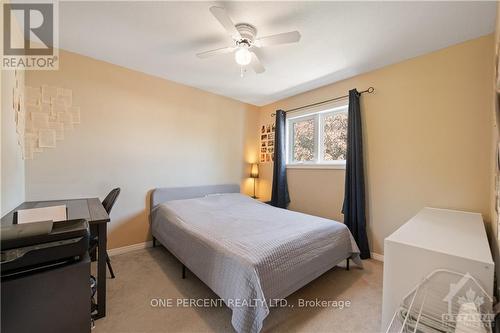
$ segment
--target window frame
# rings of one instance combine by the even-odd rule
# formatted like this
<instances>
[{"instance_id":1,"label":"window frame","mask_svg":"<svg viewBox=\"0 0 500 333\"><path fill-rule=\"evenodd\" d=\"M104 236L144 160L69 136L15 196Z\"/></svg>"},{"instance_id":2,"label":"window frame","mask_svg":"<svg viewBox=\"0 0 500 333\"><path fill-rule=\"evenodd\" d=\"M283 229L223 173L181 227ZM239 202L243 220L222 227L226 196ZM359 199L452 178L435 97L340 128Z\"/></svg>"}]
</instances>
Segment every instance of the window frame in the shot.
<instances>
[{"instance_id":1,"label":"window frame","mask_svg":"<svg viewBox=\"0 0 500 333\"><path fill-rule=\"evenodd\" d=\"M314 134L314 142L317 143L318 141L318 133L316 129L319 125L317 117L312 114L297 117L287 120L287 159L288 164L314 164L317 159L318 153L318 149L317 144L314 145L314 149L313 153L314 157L312 161L293 161L293 152L294 132L293 128L294 124L305 121L313 120L314 131L313 136ZM289 134L291 139L288 140Z\"/></svg>"},{"instance_id":2,"label":"window frame","mask_svg":"<svg viewBox=\"0 0 500 333\"><path fill-rule=\"evenodd\" d=\"M324 160L324 152L325 148L324 139L324 119L329 115L342 112L348 112L348 104L347 102L337 106L324 108L318 111L314 111L306 113L301 113L294 116L293 114L287 117L286 122L286 168L331 169L345 169L346 165L346 160L340 160L328 161ZM314 119L314 139L315 143L314 148L314 159L311 161L293 161L293 148L294 136L293 125L298 122L311 119Z\"/></svg>"}]
</instances>

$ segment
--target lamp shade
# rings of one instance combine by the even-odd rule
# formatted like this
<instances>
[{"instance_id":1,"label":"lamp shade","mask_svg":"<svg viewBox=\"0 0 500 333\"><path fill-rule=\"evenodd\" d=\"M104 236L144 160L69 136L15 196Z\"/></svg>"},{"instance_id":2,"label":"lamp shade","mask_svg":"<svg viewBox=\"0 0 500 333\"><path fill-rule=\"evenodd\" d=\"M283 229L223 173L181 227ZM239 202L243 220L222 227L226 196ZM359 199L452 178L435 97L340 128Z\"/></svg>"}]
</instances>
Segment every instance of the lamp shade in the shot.
<instances>
[{"instance_id":1,"label":"lamp shade","mask_svg":"<svg viewBox=\"0 0 500 333\"><path fill-rule=\"evenodd\" d=\"M252 58L250 51L249 52L248 47L242 46L238 48L238 49L235 53L235 60L239 65L244 66L248 65L251 62Z\"/></svg>"},{"instance_id":2,"label":"lamp shade","mask_svg":"<svg viewBox=\"0 0 500 333\"><path fill-rule=\"evenodd\" d=\"M259 171L258 164L254 163L253 165L252 163L250 177L253 178L258 178L259 176Z\"/></svg>"}]
</instances>

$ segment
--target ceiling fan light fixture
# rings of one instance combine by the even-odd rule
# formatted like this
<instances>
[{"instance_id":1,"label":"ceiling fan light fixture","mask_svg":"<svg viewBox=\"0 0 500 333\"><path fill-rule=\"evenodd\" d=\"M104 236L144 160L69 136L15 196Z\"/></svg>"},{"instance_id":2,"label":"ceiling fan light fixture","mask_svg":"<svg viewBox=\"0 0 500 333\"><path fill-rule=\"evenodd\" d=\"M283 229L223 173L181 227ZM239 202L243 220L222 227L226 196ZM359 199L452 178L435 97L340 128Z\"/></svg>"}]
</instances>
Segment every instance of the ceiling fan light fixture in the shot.
<instances>
[{"instance_id":1,"label":"ceiling fan light fixture","mask_svg":"<svg viewBox=\"0 0 500 333\"><path fill-rule=\"evenodd\" d=\"M258 74L265 72L265 69L255 52L255 48L259 48L277 45L294 43L299 42L301 36L299 31L293 31L256 38L257 34L257 30L255 26L247 23L241 23L235 24L223 7L211 6L210 11L218 22L220 23L226 32L233 40L233 45L213 50L197 53L196 56L202 59L222 54L235 52L235 61L240 67L242 77L246 70L247 64Z\"/></svg>"},{"instance_id":2,"label":"ceiling fan light fixture","mask_svg":"<svg viewBox=\"0 0 500 333\"><path fill-rule=\"evenodd\" d=\"M235 53L235 60L239 65L244 66L245 66L251 63L252 57L250 52L246 46L240 46Z\"/></svg>"}]
</instances>

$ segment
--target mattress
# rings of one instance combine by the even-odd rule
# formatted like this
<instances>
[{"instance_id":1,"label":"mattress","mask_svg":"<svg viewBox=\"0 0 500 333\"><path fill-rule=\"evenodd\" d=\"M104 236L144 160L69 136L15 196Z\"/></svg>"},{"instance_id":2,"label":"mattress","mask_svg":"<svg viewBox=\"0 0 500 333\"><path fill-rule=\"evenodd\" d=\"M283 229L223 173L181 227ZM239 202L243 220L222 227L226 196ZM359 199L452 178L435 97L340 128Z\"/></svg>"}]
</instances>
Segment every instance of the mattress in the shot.
<instances>
[{"instance_id":1,"label":"mattress","mask_svg":"<svg viewBox=\"0 0 500 333\"><path fill-rule=\"evenodd\" d=\"M359 250L350 232L344 224L331 220L273 207L238 193L229 193L184 200L172 200L156 206L152 211L151 219L153 236L157 239L218 295L232 311L232 326L239 332L259 332L262 328L263 322L276 300L284 298L316 278L349 257L360 266Z\"/></svg>"}]
</instances>

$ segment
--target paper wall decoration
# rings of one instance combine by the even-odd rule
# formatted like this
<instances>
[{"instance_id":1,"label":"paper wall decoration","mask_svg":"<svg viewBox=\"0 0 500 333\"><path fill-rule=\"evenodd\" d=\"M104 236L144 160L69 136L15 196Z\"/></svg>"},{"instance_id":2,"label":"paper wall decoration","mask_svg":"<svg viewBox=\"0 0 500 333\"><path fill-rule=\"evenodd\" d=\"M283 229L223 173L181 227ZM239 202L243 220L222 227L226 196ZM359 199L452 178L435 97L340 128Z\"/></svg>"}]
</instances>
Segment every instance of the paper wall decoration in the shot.
<instances>
[{"instance_id":1,"label":"paper wall decoration","mask_svg":"<svg viewBox=\"0 0 500 333\"><path fill-rule=\"evenodd\" d=\"M47 149L55 148L58 141L64 140L65 136L65 130L72 130L75 124L80 124L81 120L80 111L80 107L73 105L73 91L69 89L44 85L40 87L32 87L26 86L23 95L16 77L16 83L12 96L13 100L12 104L15 113L16 129L18 136L18 142L22 149L23 155L23 159L33 159L36 153L40 153Z\"/></svg>"},{"instance_id":2,"label":"paper wall decoration","mask_svg":"<svg viewBox=\"0 0 500 333\"><path fill-rule=\"evenodd\" d=\"M260 163L274 162L274 144L275 128L275 124L270 124L261 126L260 137L261 141L260 150Z\"/></svg>"},{"instance_id":3,"label":"paper wall decoration","mask_svg":"<svg viewBox=\"0 0 500 333\"><path fill-rule=\"evenodd\" d=\"M51 129L41 129L39 130L38 139L38 143L39 147L44 148L55 148L56 146L56 134L55 130Z\"/></svg>"},{"instance_id":4,"label":"paper wall decoration","mask_svg":"<svg viewBox=\"0 0 500 333\"><path fill-rule=\"evenodd\" d=\"M57 87L52 87L45 85L43 86L42 87L42 102L45 103L51 103L51 99L57 97L57 93L58 89Z\"/></svg>"}]
</instances>

